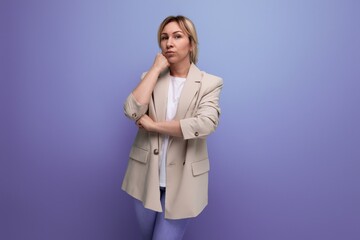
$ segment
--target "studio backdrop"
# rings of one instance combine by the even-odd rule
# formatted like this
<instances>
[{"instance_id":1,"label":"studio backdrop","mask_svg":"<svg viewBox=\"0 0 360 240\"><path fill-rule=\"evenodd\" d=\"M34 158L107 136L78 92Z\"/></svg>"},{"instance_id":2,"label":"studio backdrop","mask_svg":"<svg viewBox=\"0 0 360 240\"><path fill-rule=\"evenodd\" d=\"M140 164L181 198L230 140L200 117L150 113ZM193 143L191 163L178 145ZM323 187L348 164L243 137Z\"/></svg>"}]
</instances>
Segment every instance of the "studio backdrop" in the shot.
<instances>
[{"instance_id":1,"label":"studio backdrop","mask_svg":"<svg viewBox=\"0 0 360 240\"><path fill-rule=\"evenodd\" d=\"M127 164L129 151L137 130L135 124L123 115L123 102L138 82L142 73L150 68L158 49L156 37L157 29L161 21L169 15L184 15L192 19L198 29L199 43L199 69L221 77L225 80L220 102L222 113L217 131L208 137L210 158L209 205L190 225L184 239L295 240L360 240L360 106L360 13L360 2L351 0L237 1L189 1L156 0L152 1L88 0L57 1L39 0L1 0L0 5L0 74L1 147L0 156L0 240L132 240L140 239L131 198L120 189Z\"/></svg>"}]
</instances>

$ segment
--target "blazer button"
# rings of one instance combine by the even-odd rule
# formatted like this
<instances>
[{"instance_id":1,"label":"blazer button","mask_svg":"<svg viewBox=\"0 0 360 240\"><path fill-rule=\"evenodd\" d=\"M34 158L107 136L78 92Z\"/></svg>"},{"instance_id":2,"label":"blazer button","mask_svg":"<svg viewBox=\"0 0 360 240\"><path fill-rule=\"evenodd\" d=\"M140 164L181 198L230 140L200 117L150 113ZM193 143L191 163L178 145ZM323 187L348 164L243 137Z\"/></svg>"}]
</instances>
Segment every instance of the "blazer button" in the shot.
<instances>
[{"instance_id":1,"label":"blazer button","mask_svg":"<svg viewBox=\"0 0 360 240\"><path fill-rule=\"evenodd\" d=\"M196 131L194 135L197 137L199 135L198 131L197 133Z\"/></svg>"},{"instance_id":2,"label":"blazer button","mask_svg":"<svg viewBox=\"0 0 360 240\"><path fill-rule=\"evenodd\" d=\"M154 149L153 153L156 155L160 154L159 153L158 149Z\"/></svg>"},{"instance_id":3,"label":"blazer button","mask_svg":"<svg viewBox=\"0 0 360 240\"><path fill-rule=\"evenodd\" d=\"M136 118L137 116L136 112L135 114L134 112L132 115L133 118Z\"/></svg>"}]
</instances>

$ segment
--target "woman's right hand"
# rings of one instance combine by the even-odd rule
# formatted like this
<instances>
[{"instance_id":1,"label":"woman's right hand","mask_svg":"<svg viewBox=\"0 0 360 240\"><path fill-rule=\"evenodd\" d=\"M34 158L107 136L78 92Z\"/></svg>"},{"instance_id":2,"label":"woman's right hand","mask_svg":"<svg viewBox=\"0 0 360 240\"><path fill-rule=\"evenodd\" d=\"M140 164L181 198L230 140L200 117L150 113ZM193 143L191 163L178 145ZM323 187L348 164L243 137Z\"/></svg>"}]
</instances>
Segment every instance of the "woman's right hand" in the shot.
<instances>
[{"instance_id":1,"label":"woman's right hand","mask_svg":"<svg viewBox=\"0 0 360 240\"><path fill-rule=\"evenodd\" d=\"M142 79L135 89L134 89L132 93L134 98L136 99L136 101L142 105L148 105L150 102L152 95L152 93L159 78L160 73L170 66L170 65L166 58L160 53L158 53L151 68L150 69L142 78Z\"/></svg>"},{"instance_id":2,"label":"woman's right hand","mask_svg":"<svg viewBox=\"0 0 360 240\"><path fill-rule=\"evenodd\" d=\"M171 65L169 63L165 56L161 53L158 53L154 61L152 68L156 69L157 70L159 74Z\"/></svg>"}]
</instances>

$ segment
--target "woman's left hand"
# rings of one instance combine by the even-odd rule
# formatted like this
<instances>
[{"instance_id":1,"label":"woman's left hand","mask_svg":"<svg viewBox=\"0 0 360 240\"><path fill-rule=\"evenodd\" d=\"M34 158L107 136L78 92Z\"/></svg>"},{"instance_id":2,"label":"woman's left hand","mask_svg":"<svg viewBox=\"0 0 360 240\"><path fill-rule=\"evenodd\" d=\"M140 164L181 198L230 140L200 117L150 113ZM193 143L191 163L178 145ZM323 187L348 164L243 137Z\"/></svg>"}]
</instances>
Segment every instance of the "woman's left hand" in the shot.
<instances>
[{"instance_id":1,"label":"woman's left hand","mask_svg":"<svg viewBox=\"0 0 360 240\"><path fill-rule=\"evenodd\" d=\"M137 124L139 128L143 128L148 131L154 131L155 127L155 123L149 116L145 114L145 116L144 114L141 118L140 117L136 123Z\"/></svg>"}]
</instances>

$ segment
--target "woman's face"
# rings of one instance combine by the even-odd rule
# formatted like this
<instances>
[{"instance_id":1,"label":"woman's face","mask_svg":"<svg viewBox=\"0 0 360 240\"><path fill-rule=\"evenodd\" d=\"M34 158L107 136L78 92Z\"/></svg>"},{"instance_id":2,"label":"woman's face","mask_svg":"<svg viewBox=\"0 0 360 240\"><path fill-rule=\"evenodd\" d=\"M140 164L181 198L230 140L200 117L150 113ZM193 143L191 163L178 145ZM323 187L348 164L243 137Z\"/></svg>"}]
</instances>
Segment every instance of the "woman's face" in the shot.
<instances>
[{"instance_id":1,"label":"woman's face","mask_svg":"<svg viewBox=\"0 0 360 240\"><path fill-rule=\"evenodd\" d=\"M187 34L180 29L179 25L175 22L169 22L164 28L161 34L161 40L160 44L162 53L167 59L170 64L175 64L180 63L186 61L190 62L190 56L191 46L189 38Z\"/></svg>"}]
</instances>

